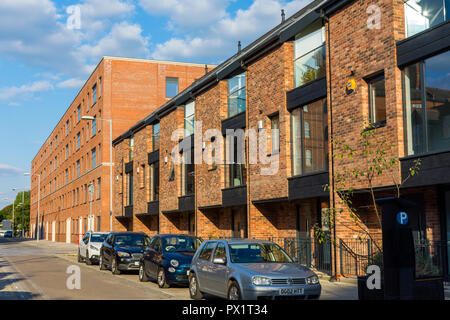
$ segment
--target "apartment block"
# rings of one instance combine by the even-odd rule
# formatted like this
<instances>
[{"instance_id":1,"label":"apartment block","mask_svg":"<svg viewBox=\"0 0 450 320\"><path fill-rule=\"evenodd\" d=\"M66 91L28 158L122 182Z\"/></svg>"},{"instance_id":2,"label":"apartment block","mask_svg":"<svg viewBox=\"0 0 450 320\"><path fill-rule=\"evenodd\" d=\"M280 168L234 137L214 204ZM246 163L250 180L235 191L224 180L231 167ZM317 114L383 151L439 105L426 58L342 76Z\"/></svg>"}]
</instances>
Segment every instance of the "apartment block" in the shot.
<instances>
[{"instance_id":1,"label":"apartment block","mask_svg":"<svg viewBox=\"0 0 450 320\"><path fill-rule=\"evenodd\" d=\"M112 57L103 57L36 155L31 164L31 223L32 235L36 238L39 224L39 237L54 241L77 242L80 235L89 230L100 231L107 231L111 229L110 181L110 164L115 171L116 164L114 158L110 159L111 141L147 114L154 111L207 72L214 66L187 63Z\"/></svg>"},{"instance_id":2,"label":"apartment block","mask_svg":"<svg viewBox=\"0 0 450 320\"><path fill-rule=\"evenodd\" d=\"M430 267L416 276L450 276L450 254L450 91L448 79L450 68L450 36L449 9L446 2L420 1L315 0L262 36L210 71L114 140L115 156L120 165L115 166L114 209L115 229L157 233L182 233L195 235L205 239L222 237L257 238L275 241L300 262L337 277L362 274L375 247L382 246L381 228L371 201L370 187L376 198L399 197L412 201L417 205L408 212L418 254L426 248ZM345 192L351 191L351 207L346 206L337 187L338 175L367 165L365 156L340 157L345 145L356 148L363 132L370 132L376 141L384 141L389 147L386 157L396 161L391 170L385 170L369 181L360 176L348 182ZM410 170L419 158L421 163L417 174L410 176ZM325 233L320 240L316 234L319 228ZM353 212L358 212L359 220L355 221ZM335 212L331 222L329 212Z\"/></svg>"}]
</instances>

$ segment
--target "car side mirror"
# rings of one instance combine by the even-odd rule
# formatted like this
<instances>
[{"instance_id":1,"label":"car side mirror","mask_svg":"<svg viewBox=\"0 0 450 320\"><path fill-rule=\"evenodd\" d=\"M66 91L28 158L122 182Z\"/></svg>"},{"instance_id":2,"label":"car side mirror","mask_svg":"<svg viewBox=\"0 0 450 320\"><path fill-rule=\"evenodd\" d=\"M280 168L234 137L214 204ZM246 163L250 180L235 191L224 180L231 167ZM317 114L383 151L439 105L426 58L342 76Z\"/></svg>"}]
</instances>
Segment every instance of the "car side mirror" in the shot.
<instances>
[{"instance_id":1,"label":"car side mirror","mask_svg":"<svg viewBox=\"0 0 450 320\"><path fill-rule=\"evenodd\" d=\"M225 265L226 263L226 259L224 258L214 258L213 261L214 264L218 264Z\"/></svg>"}]
</instances>

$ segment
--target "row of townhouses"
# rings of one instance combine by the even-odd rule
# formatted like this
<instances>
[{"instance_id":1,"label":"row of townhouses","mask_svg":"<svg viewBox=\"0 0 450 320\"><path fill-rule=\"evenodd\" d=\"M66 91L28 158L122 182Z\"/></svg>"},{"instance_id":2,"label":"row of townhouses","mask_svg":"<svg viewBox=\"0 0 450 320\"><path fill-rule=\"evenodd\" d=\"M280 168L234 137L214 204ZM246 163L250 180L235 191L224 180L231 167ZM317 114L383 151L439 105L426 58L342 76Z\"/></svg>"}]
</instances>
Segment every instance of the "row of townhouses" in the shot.
<instances>
[{"instance_id":1,"label":"row of townhouses","mask_svg":"<svg viewBox=\"0 0 450 320\"><path fill-rule=\"evenodd\" d=\"M408 213L415 241L445 244L450 240L450 12L448 1L420 0L315 0L286 20L283 14L280 24L218 66L104 57L32 162L31 225L35 237L38 224L41 236L54 241L76 242L79 235L88 230L128 230L148 233L187 233L206 239L220 237L244 237L274 240L302 262L335 276L361 273L365 262L360 257L368 256L381 233L377 212L371 205L371 188L377 198L402 196L418 205ZM385 170L369 181L364 177L354 178L347 187L351 190L351 209L342 198L340 174L366 166L362 156L341 156L347 145L356 149L362 134L388 145L386 157L396 161L391 170ZM447 248L437 252L442 273L449 277L450 253Z\"/></svg>"}]
</instances>

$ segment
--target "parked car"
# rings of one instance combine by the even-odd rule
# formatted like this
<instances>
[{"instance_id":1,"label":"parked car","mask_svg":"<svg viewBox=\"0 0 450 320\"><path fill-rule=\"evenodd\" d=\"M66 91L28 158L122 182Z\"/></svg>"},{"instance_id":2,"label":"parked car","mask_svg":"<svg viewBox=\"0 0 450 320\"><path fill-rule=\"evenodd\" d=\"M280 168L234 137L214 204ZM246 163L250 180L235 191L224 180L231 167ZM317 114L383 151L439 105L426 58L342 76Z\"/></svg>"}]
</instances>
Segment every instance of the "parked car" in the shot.
<instances>
[{"instance_id":1,"label":"parked car","mask_svg":"<svg viewBox=\"0 0 450 320\"><path fill-rule=\"evenodd\" d=\"M12 230L8 230L4 233L4 237L7 238L12 238L13 234Z\"/></svg>"},{"instance_id":2,"label":"parked car","mask_svg":"<svg viewBox=\"0 0 450 320\"><path fill-rule=\"evenodd\" d=\"M203 240L199 238L185 235L155 235L152 239L141 260L139 268L139 277L140 281L148 281L149 278L155 279L161 288L168 287L173 284L188 284L188 274L193 256Z\"/></svg>"},{"instance_id":3,"label":"parked car","mask_svg":"<svg viewBox=\"0 0 450 320\"><path fill-rule=\"evenodd\" d=\"M274 243L265 241L242 239L244 240L206 240L197 251L193 258L189 274L189 288L191 299L202 299L202 293L206 293L231 300L282 299L319 299L321 292L321 287L317 275L308 268L294 262L284 250Z\"/></svg>"},{"instance_id":4,"label":"parked car","mask_svg":"<svg viewBox=\"0 0 450 320\"><path fill-rule=\"evenodd\" d=\"M84 260L87 265L90 265L94 263L98 263L100 250L103 243L109 233L107 232L96 232L88 231L83 237L79 244L78 249L78 262L83 262Z\"/></svg>"},{"instance_id":5,"label":"parked car","mask_svg":"<svg viewBox=\"0 0 450 320\"><path fill-rule=\"evenodd\" d=\"M144 248L149 246L150 242L150 238L145 233L125 232L111 232L106 238L101 247L99 257L99 264L100 270L104 270L110 268L113 274L119 274L123 271L130 270L139 270L140 261L144 252Z\"/></svg>"}]
</instances>

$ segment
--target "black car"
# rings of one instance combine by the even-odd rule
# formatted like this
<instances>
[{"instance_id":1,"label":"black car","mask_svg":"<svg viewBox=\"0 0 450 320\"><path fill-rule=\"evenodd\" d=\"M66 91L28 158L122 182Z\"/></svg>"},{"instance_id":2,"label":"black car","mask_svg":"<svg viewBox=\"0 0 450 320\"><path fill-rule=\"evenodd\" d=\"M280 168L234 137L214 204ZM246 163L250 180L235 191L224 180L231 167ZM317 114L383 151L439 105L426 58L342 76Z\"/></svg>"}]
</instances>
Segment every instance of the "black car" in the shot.
<instances>
[{"instance_id":1,"label":"black car","mask_svg":"<svg viewBox=\"0 0 450 320\"><path fill-rule=\"evenodd\" d=\"M150 238L144 233L126 232L111 232L106 238L101 247L99 257L99 266L101 271L110 268L113 274L119 274L123 271L130 270L138 270L140 262L144 252L144 248L149 246L150 242Z\"/></svg>"},{"instance_id":2,"label":"black car","mask_svg":"<svg viewBox=\"0 0 450 320\"><path fill-rule=\"evenodd\" d=\"M202 242L201 238L185 235L157 235L152 238L150 245L146 249L141 261L139 268L139 280L144 282L151 278L155 279L161 288L168 287L172 284L188 284L188 273L193 256Z\"/></svg>"}]
</instances>

